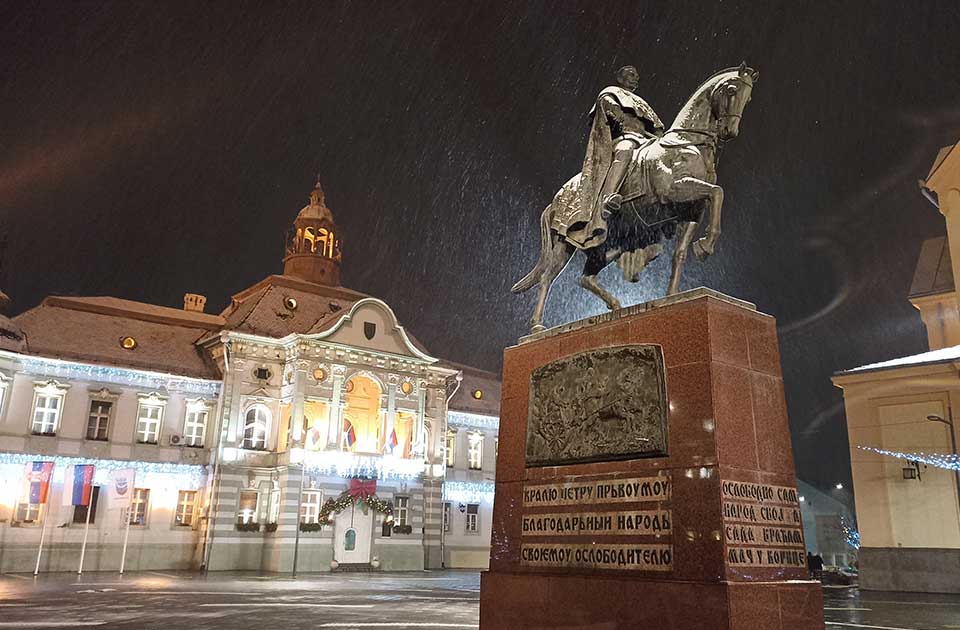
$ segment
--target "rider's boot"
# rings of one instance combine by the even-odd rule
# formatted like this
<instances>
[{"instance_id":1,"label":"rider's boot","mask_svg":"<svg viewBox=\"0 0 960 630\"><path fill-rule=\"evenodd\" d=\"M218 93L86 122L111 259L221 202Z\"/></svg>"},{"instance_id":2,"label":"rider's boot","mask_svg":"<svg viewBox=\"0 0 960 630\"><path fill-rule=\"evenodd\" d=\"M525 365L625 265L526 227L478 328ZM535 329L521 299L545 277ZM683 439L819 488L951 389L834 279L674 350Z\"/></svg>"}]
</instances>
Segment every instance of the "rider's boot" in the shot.
<instances>
[{"instance_id":1,"label":"rider's boot","mask_svg":"<svg viewBox=\"0 0 960 630\"><path fill-rule=\"evenodd\" d=\"M622 150L616 152L612 163L603 184L600 196L602 207L603 218L606 219L621 208L622 196L618 192L624 180L633 150Z\"/></svg>"}]
</instances>

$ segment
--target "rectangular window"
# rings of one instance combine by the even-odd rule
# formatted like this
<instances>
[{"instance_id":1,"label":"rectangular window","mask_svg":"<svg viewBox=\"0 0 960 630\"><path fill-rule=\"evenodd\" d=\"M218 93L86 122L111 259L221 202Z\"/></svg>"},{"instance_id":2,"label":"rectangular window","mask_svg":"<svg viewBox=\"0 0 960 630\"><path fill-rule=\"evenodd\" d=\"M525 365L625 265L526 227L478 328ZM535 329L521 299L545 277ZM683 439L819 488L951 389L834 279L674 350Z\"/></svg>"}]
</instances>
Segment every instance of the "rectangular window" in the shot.
<instances>
[{"instance_id":1,"label":"rectangular window","mask_svg":"<svg viewBox=\"0 0 960 630\"><path fill-rule=\"evenodd\" d=\"M145 444L158 444L163 405L152 404L141 401L138 412L137 435L137 442Z\"/></svg>"},{"instance_id":2,"label":"rectangular window","mask_svg":"<svg viewBox=\"0 0 960 630\"><path fill-rule=\"evenodd\" d=\"M479 533L479 504L467 504L465 531L469 533Z\"/></svg>"},{"instance_id":3,"label":"rectangular window","mask_svg":"<svg viewBox=\"0 0 960 630\"><path fill-rule=\"evenodd\" d=\"M442 528L444 532L450 532L451 518L451 503L445 501L442 508Z\"/></svg>"},{"instance_id":4,"label":"rectangular window","mask_svg":"<svg viewBox=\"0 0 960 630\"><path fill-rule=\"evenodd\" d=\"M396 525L404 526L408 524L409 501L408 497L395 497L395 505L394 516Z\"/></svg>"},{"instance_id":5,"label":"rectangular window","mask_svg":"<svg viewBox=\"0 0 960 630\"><path fill-rule=\"evenodd\" d=\"M455 462L455 452L456 438L457 434L456 431L449 430L446 435L445 455L446 465L448 467L453 467Z\"/></svg>"},{"instance_id":6,"label":"rectangular window","mask_svg":"<svg viewBox=\"0 0 960 630\"><path fill-rule=\"evenodd\" d=\"M238 522L242 524L253 523L257 522L258 493L256 490L240 491L238 514Z\"/></svg>"},{"instance_id":7,"label":"rectangular window","mask_svg":"<svg viewBox=\"0 0 960 630\"><path fill-rule=\"evenodd\" d=\"M197 491L179 491L176 511L175 516L175 524L178 526L192 526L194 523L194 517Z\"/></svg>"},{"instance_id":8,"label":"rectangular window","mask_svg":"<svg viewBox=\"0 0 960 630\"><path fill-rule=\"evenodd\" d=\"M149 489L139 488L135 488L131 502L130 515L130 524L135 525L142 526L146 525L146 517L148 513L149 501Z\"/></svg>"},{"instance_id":9,"label":"rectangular window","mask_svg":"<svg viewBox=\"0 0 960 630\"><path fill-rule=\"evenodd\" d=\"M86 439L91 440L106 441L109 420L112 403L107 401L93 400L90 405L86 435Z\"/></svg>"},{"instance_id":10,"label":"rectangular window","mask_svg":"<svg viewBox=\"0 0 960 630\"><path fill-rule=\"evenodd\" d=\"M469 468L472 470L482 470L482 461L483 433L473 432L468 435L468 452Z\"/></svg>"},{"instance_id":11,"label":"rectangular window","mask_svg":"<svg viewBox=\"0 0 960 630\"><path fill-rule=\"evenodd\" d=\"M37 394L32 425L32 431L34 434L55 435L61 411L63 396L51 394Z\"/></svg>"},{"instance_id":12,"label":"rectangular window","mask_svg":"<svg viewBox=\"0 0 960 630\"><path fill-rule=\"evenodd\" d=\"M322 505L322 493L319 491L304 491L302 504L300 510L300 523L313 524L318 523L320 510Z\"/></svg>"},{"instance_id":13,"label":"rectangular window","mask_svg":"<svg viewBox=\"0 0 960 630\"><path fill-rule=\"evenodd\" d=\"M188 410L184 425L184 442L186 446L195 447L203 447L208 414L206 409Z\"/></svg>"},{"instance_id":14,"label":"rectangular window","mask_svg":"<svg viewBox=\"0 0 960 630\"><path fill-rule=\"evenodd\" d=\"M90 504L92 508L90 515L90 523L92 524L96 522L97 509L100 489L100 486L93 486L91 495ZM73 518L72 522L75 524L85 524L86 522L88 506L78 505L80 506L73 506ZM69 492L69 488L65 491Z\"/></svg>"},{"instance_id":15,"label":"rectangular window","mask_svg":"<svg viewBox=\"0 0 960 630\"><path fill-rule=\"evenodd\" d=\"M18 503L16 513L16 521L23 523L35 523L39 521L42 504L22 503Z\"/></svg>"}]
</instances>

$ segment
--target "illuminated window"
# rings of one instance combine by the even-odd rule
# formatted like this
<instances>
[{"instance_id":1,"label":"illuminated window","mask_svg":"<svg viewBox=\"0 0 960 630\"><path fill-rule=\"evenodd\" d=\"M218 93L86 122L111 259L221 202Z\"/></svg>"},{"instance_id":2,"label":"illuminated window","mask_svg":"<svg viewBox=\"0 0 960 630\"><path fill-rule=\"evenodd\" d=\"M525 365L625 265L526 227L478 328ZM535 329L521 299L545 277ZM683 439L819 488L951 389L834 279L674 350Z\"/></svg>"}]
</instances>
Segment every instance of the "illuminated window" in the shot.
<instances>
[{"instance_id":1,"label":"illuminated window","mask_svg":"<svg viewBox=\"0 0 960 630\"><path fill-rule=\"evenodd\" d=\"M17 504L17 507L15 520L21 523L31 524L39 522L42 505L43 504L27 503L22 502Z\"/></svg>"},{"instance_id":2,"label":"illuminated window","mask_svg":"<svg viewBox=\"0 0 960 630\"><path fill-rule=\"evenodd\" d=\"M96 522L96 516L100 490L100 486L93 486L91 490L90 503L92 510L90 514L90 523L93 524ZM88 506L80 505L75 505L73 508L73 515L72 522L75 524L86 524Z\"/></svg>"},{"instance_id":3,"label":"illuminated window","mask_svg":"<svg viewBox=\"0 0 960 630\"><path fill-rule=\"evenodd\" d=\"M239 499L238 516L238 522L242 524L257 522L258 492L255 490L240 491Z\"/></svg>"},{"instance_id":4,"label":"illuminated window","mask_svg":"<svg viewBox=\"0 0 960 630\"><path fill-rule=\"evenodd\" d=\"M453 467L455 463L455 449L457 432L454 430L448 430L446 435L445 454L446 467Z\"/></svg>"},{"instance_id":5,"label":"illuminated window","mask_svg":"<svg viewBox=\"0 0 960 630\"><path fill-rule=\"evenodd\" d=\"M300 523L313 524L319 522L319 515L322 504L322 493L319 491L304 491L302 504L300 510Z\"/></svg>"},{"instance_id":6,"label":"illuminated window","mask_svg":"<svg viewBox=\"0 0 960 630\"><path fill-rule=\"evenodd\" d=\"M318 383L326 380L328 375L326 370L322 368L318 367L313 372L313 377Z\"/></svg>"},{"instance_id":7,"label":"illuminated window","mask_svg":"<svg viewBox=\"0 0 960 630\"><path fill-rule=\"evenodd\" d=\"M108 437L107 431L112 407L112 403L108 401L92 400L90 406L86 435L86 439L91 440L106 441Z\"/></svg>"},{"instance_id":8,"label":"illuminated window","mask_svg":"<svg viewBox=\"0 0 960 630\"><path fill-rule=\"evenodd\" d=\"M149 503L149 489L139 488L135 488L131 501L130 516L130 524L140 526L146 525L146 518L148 513Z\"/></svg>"},{"instance_id":9,"label":"illuminated window","mask_svg":"<svg viewBox=\"0 0 960 630\"><path fill-rule=\"evenodd\" d=\"M260 405L256 405L248 410L245 417L244 436L242 448L254 450L265 450L267 446L267 439L270 417L269 411L264 407Z\"/></svg>"},{"instance_id":10,"label":"illuminated window","mask_svg":"<svg viewBox=\"0 0 960 630\"><path fill-rule=\"evenodd\" d=\"M123 349L128 350L132 350L136 348L138 344L137 340L133 337L129 336L125 336L120 339L120 344Z\"/></svg>"},{"instance_id":11,"label":"illuminated window","mask_svg":"<svg viewBox=\"0 0 960 630\"><path fill-rule=\"evenodd\" d=\"M208 416L208 409L200 403L193 404L188 404L184 425L184 442L187 446L196 447L202 447L204 444L204 440Z\"/></svg>"},{"instance_id":12,"label":"illuminated window","mask_svg":"<svg viewBox=\"0 0 960 630\"><path fill-rule=\"evenodd\" d=\"M444 502L442 509L442 528L444 532L450 532L451 518L451 513L452 507L450 502Z\"/></svg>"},{"instance_id":13,"label":"illuminated window","mask_svg":"<svg viewBox=\"0 0 960 630\"><path fill-rule=\"evenodd\" d=\"M141 396L138 411L137 432L136 434L137 442L144 444L157 444L159 439L164 403L155 396Z\"/></svg>"},{"instance_id":14,"label":"illuminated window","mask_svg":"<svg viewBox=\"0 0 960 630\"><path fill-rule=\"evenodd\" d=\"M190 490L181 490L178 494L178 498L175 516L175 524L178 526L192 526L194 523L194 516L197 492Z\"/></svg>"},{"instance_id":15,"label":"illuminated window","mask_svg":"<svg viewBox=\"0 0 960 630\"><path fill-rule=\"evenodd\" d=\"M478 389L477 389L472 392L472 395L474 399L478 400L482 399L483 395L483 394L482 390Z\"/></svg>"},{"instance_id":16,"label":"illuminated window","mask_svg":"<svg viewBox=\"0 0 960 630\"><path fill-rule=\"evenodd\" d=\"M404 381L401 385L401 390L403 394L407 395L411 394L414 388L413 383L409 381Z\"/></svg>"},{"instance_id":17,"label":"illuminated window","mask_svg":"<svg viewBox=\"0 0 960 630\"><path fill-rule=\"evenodd\" d=\"M468 434L468 463L470 470L481 470L482 466L483 434L478 432L472 432Z\"/></svg>"},{"instance_id":18,"label":"illuminated window","mask_svg":"<svg viewBox=\"0 0 960 630\"><path fill-rule=\"evenodd\" d=\"M48 434L52 435L56 433L62 400L62 396L50 395L38 395L36 399L32 429L33 433L40 434Z\"/></svg>"},{"instance_id":19,"label":"illuminated window","mask_svg":"<svg viewBox=\"0 0 960 630\"><path fill-rule=\"evenodd\" d=\"M479 533L479 504L467 504L465 531L468 533Z\"/></svg>"},{"instance_id":20,"label":"illuminated window","mask_svg":"<svg viewBox=\"0 0 960 630\"><path fill-rule=\"evenodd\" d=\"M396 525L405 526L408 524L409 505L409 497L395 497L395 505L394 514Z\"/></svg>"}]
</instances>

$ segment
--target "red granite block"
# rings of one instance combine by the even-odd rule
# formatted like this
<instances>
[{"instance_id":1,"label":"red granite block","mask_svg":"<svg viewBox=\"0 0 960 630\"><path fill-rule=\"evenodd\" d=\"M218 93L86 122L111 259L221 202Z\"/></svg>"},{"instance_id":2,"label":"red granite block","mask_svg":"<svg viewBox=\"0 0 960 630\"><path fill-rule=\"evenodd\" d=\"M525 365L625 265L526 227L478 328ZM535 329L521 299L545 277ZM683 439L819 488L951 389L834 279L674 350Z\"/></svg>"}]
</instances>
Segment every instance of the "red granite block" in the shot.
<instances>
[{"instance_id":1,"label":"red granite block","mask_svg":"<svg viewBox=\"0 0 960 630\"><path fill-rule=\"evenodd\" d=\"M536 368L552 361L559 357L560 344L557 336L540 339L532 342L509 347L504 351L504 359L502 389L501 394L502 398L523 397L528 396L530 373Z\"/></svg>"},{"instance_id":2,"label":"red granite block","mask_svg":"<svg viewBox=\"0 0 960 630\"><path fill-rule=\"evenodd\" d=\"M720 465L756 469L758 465L758 448L751 393L751 372L748 370L714 362L711 366L712 374L712 393L714 401L714 416L716 423L716 435L718 459Z\"/></svg>"},{"instance_id":3,"label":"red granite block","mask_svg":"<svg viewBox=\"0 0 960 630\"><path fill-rule=\"evenodd\" d=\"M513 397L501 399L501 413L499 429L499 441L496 465L497 471L496 477L498 481L516 481L524 478L525 472L526 428L529 401L527 397Z\"/></svg>"},{"instance_id":4,"label":"red granite block","mask_svg":"<svg viewBox=\"0 0 960 630\"><path fill-rule=\"evenodd\" d=\"M728 584L727 588L729 607L729 630L792 630L792 628L784 628L781 624L778 592L775 584Z\"/></svg>"},{"instance_id":5,"label":"red granite block","mask_svg":"<svg viewBox=\"0 0 960 630\"><path fill-rule=\"evenodd\" d=\"M619 320L612 322L563 334L558 336L560 345L559 356L563 357L598 348L618 346L635 343L632 339L630 324L629 320Z\"/></svg>"},{"instance_id":6,"label":"red granite block","mask_svg":"<svg viewBox=\"0 0 960 630\"><path fill-rule=\"evenodd\" d=\"M747 338L747 331L753 322L751 320L756 317L756 313L716 300L708 300L709 334L711 361L730 365L741 368L750 368L749 349Z\"/></svg>"},{"instance_id":7,"label":"red granite block","mask_svg":"<svg viewBox=\"0 0 960 630\"><path fill-rule=\"evenodd\" d=\"M545 622L555 607L551 605L548 593L549 589L549 580L538 576L518 575L506 572L495 572L490 571L481 573L480 616L480 626L485 630L545 629L552 627Z\"/></svg>"},{"instance_id":8,"label":"red granite block","mask_svg":"<svg viewBox=\"0 0 960 630\"><path fill-rule=\"evenodd\" d=\"M663 349L665 366L670 367L687 363L709 361L709 335L706 299L699 299L656 309L631 318L631 343L647 343L660 345Z\"/></svg>"},{"instance_id":9,"label":"red granite block","mask_svg":"<svg viewBox=\"0 0 960 630\"><path fill-rule=\"evenodd\" d=\"M807 581L806 582L781 584L777 585L783 630L823 630L823 593L822 586L819 582Z\"/></svg>"},{"instance_id":10,"label":"red granite block","mask_svg":"<svg viewBox=\"0 0 960 630\"><path fill-rule=\"evenodd\" d=\"M794 461L782 380L777 377L754 372L750 376L751 399L753 404L759 462L759 467L762 471L789 474L794 472Z\"/></svg>"},{"instance_id":11,"label":"red granite block","mask_svg":"<svg viewBox=\"0 0 960 630\"><path fill-rule=\"evenodd\" d=\"M667 368L666 375L668 402L668 451L671 466L711 465L716 462L714 403L711 382L710 363L686 363Z\"/></svg>"},{"instance_id":12,"label":"red granite block","mask_svg":"<svg viewBox=\"0 0 960 630\"><path fill-rule=\"evenodd\" d=\"M769 375L778 377L782 376L779 350L775 319L757 313L757 317L747 327L747 341L749 349L750 365L752 369Z\"/></svg>"}]
</instances>

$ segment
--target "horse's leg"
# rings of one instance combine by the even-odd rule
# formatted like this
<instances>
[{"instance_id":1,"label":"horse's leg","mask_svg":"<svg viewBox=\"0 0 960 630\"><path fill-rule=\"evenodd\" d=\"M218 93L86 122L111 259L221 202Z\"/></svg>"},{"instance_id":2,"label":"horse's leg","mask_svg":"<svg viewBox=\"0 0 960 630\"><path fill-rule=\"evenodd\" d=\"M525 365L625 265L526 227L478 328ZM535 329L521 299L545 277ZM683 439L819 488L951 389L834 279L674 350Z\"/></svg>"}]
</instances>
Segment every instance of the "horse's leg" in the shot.
<instances>
[{"instance_id":1,"label":"horse's leg","mask_svg":"<svg viewBox=\"0 0 960 630\"><path fill-rule=\"evenodd\" d=\"M668 288L667 295L673 295L679 292L679 287L683 268L687 255L687 251L690 246L696 231L698 224L694 222L687 222L680 225L678 230L673 258L672 270L670 282Z\"/></svg>"},{"instance_id":2,"label":"horse's leg","mask_svg":"<svg viewBox=\"0 0 960 630\"><path fill-rule=\"evenodd\" d=\"M685 202L706 199L710 218L705 237L698 240L693 247L695 255L701 260L713 253L718 238L720 234L720 224L721 208L723 200L723 191L721 187L693 176L687 176L674 181L669 191L667 198L675 202Z\"/></svg>"},{"instance_id":3,"label":"horse's leg","mask_svg":"<svg viewBox=\"0 0 960 630\"><path fill-rule=\"evenodd\" d=\"M537 301L532 319L532 326L531 331L535 333L546 329L543 322L546 301L552 284L564 269L573 255L575 248L562 237L552 231L548 234L551 241L549 245L550 249L546 253L545 265L539 280L539 288Z\"/></svg>"},{"instance_id":4,"label":"horse's leg","mask_svg":"<svg viewBox=\"0 0 960 630\"><path fill-rule=\"evenodd\" d=\"M583 273L580 279L580 285L596 295L603 300L610 310L616 310L621 308L619 301L599 284L596 276L610 263L605 251L600 251L601 247L587 252L587 260L584 267Z\"/></svg>"}]
</instances>

